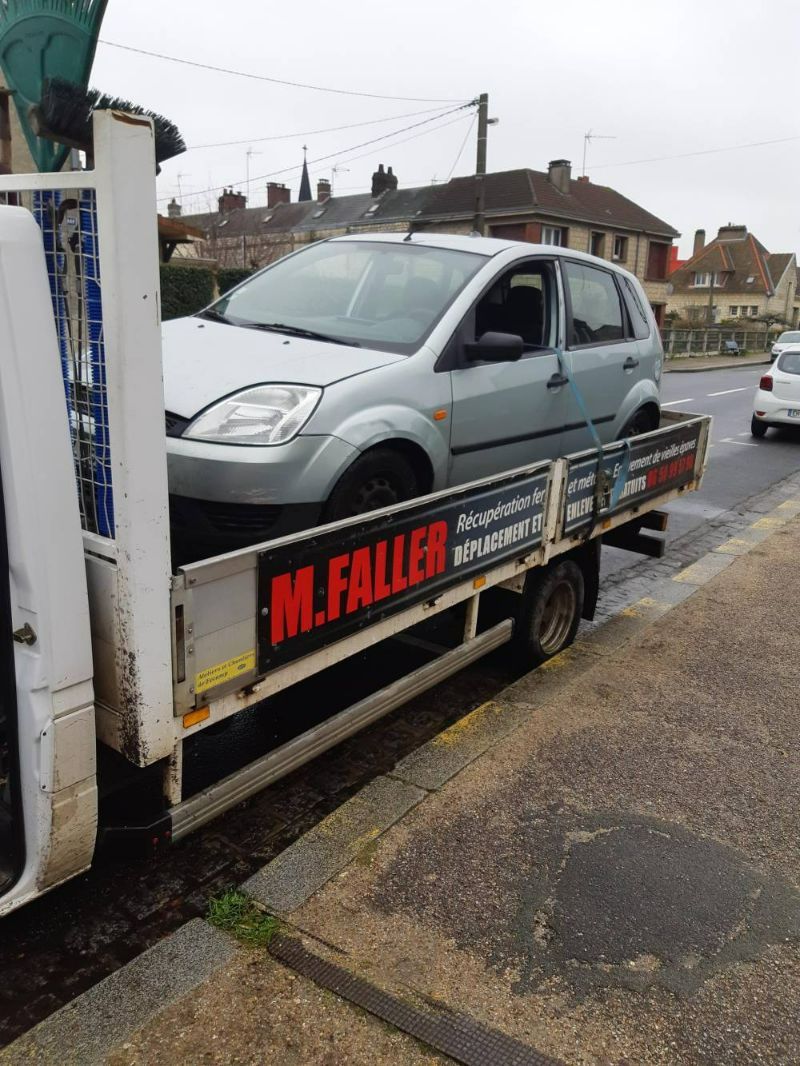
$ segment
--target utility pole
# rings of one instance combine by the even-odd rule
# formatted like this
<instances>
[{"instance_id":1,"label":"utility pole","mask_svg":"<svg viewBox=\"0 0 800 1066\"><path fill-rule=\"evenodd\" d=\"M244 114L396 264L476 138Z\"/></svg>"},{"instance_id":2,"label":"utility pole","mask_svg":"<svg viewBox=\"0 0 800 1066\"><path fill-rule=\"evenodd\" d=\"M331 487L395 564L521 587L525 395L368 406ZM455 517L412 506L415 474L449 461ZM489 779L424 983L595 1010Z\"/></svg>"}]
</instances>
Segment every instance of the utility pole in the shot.
<instances>
[{"instance_id":1,"label":"utility pole","mask_svg":"<svg viewBox=\"0 0 800 1066\"><path fill-rule=\"evenodd\" d=\"M478 100L477 160L476 165L474 230L481 236L485 236L485 180L487 161L487 145L489 120L488 115L488 93L482 93Z\"/></svg>"},{"instance_id":2,"label":"utility pole","mask_svg":"<svg viewBox=\"0 0 800 1066\"><path fill-rule=\"evenodd\" d=\"M709 297L707 315L707 324L710 329L714 324L714 285L715 275L713 269L710 274L710 282Z\"/></svg>"}]
</instances>

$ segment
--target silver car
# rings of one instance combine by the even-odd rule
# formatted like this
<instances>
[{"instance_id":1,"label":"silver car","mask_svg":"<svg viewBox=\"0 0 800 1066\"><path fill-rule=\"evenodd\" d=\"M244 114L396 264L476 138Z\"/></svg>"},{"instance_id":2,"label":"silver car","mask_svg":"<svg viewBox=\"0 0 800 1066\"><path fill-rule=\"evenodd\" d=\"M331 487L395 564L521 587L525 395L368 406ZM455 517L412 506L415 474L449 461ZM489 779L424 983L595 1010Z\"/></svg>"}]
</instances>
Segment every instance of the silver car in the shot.
<instances>
[{"instance_id":1,"label":"silver car","mask_svg":"<svg viewBox=\"0 0 800 1066\"><path fill-rule=\"evenodd\" d=\"M164 324L164 367L172 532L180 561L223 552L589 446L592 440L576 391L604 443L658 426L662 347L651 309L636 277L606 261L567 249L485 238L413 233L341 237L306 247L266 268L196 316Z\"/></svg>"}]
</instances>

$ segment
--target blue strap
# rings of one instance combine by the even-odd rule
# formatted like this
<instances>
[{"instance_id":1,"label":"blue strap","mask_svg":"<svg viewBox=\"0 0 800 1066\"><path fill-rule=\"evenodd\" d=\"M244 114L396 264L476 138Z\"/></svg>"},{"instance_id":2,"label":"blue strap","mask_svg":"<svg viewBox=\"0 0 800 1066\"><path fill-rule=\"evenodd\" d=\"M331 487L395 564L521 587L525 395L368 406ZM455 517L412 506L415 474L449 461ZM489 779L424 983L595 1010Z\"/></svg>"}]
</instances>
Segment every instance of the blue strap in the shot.
<instances>
[{"instance_id":1,"label":"blue strap","mask_svg":"<svg viewBox=\"0 0 800 1066\"><path fill-rule=\"evenodd\" d=\"M556 345L555 351L560 371L567 379L577 404L579 411L589 430L598 453L598 467L597 476L599 482L605 456L601 439L589 415L585 402L574 378L564 359L562 349ZM630 462L630 440L626 438L621 443L624 450L620 469L611 488L609 506L612 511L618 503L626 481Z\"/></svg>"}]
</instances>

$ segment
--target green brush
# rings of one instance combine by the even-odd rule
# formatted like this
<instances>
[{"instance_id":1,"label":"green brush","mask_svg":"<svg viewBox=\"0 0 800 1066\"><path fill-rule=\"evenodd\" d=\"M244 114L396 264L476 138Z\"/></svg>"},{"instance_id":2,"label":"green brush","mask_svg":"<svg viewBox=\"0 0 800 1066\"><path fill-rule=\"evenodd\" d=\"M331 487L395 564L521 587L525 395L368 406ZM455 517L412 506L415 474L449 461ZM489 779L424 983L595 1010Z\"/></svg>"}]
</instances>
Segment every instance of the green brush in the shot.
<instances>
[{"instance_id":1,"label":"green brush","mask_svg":"<svg viewBox=\"0 0 800 1066\"><path fill-rule=\"evenodd\" d=\"M41 101L45 80L59 78L76 85L87 85L90 74L101 24L108 0L0 0L0 63L8 85L12 91L22 127L34 161L41 172L59 171L68 157L69 147L38 137L34 127L31 112Z\"/></svg>"},{"instance_id":2,"label":"green brush","mask_svg":"<svg viewBox=\"0 0 800 1066\"><path fill-rule=\"evenodd\" d=\"M123 99L103 93L96 89L85 89L60 77L46 80L37 116L41 131L48 137L70 146L90 150L92 143L92 113L96 110L112 109L151 118L154 123L156 160L159 164L185 151L186 145L177 127L165 117Z\"/></svg>"}]
</instances>

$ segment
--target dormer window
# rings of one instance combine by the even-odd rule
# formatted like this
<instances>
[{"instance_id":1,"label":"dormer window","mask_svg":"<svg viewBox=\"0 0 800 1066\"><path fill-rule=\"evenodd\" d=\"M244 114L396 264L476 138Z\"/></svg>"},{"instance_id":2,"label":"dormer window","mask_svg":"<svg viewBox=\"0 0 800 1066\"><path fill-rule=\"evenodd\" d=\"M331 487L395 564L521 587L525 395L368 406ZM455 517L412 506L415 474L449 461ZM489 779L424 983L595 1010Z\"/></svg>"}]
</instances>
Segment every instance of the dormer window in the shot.
<instances>
[{"instance_id":1,"label":"dormer window","mask_svg":"<svg viewBox=\"0 0 800 1066\"><path fill-rule=\"evenodd\" d=\"M696 272L692 274L692 287L697 288L709 288L712 283L712 274L709 272ZM713 273L713 286L716 288L724 286L726 277L725 273Z\"/></svg>"},{"instance_id":2,"label":"dormer window","mask_svg":"<svg viewBox=\"0 0 800 1066\"><path fill-rule=\"evenodd\" d=\"M380 206L380 202L376 202L369 207L364 214L367 216L373 216Z\"/></svg>"},{"instance_id":3,"label":"dormer window","mask_svg":"<svg viewBox=\"0 0 800 1066\"><path fill-rule=\"evenodd\" d=\"M265 215L262 219L262 224L266 224L270 222L273 217L272 213Z\"/></svg>"},{"instance_id":4,"label":"dormer window","mask_svg":"<svg viewBox=\"0 0 800 1066\"><path fill-rule=\"evenodd\" d=\"M312 219L316 219L321 217L325 212L326 208L322 208L315 211L312 215Z\"/></svg>"}]
</instances>

